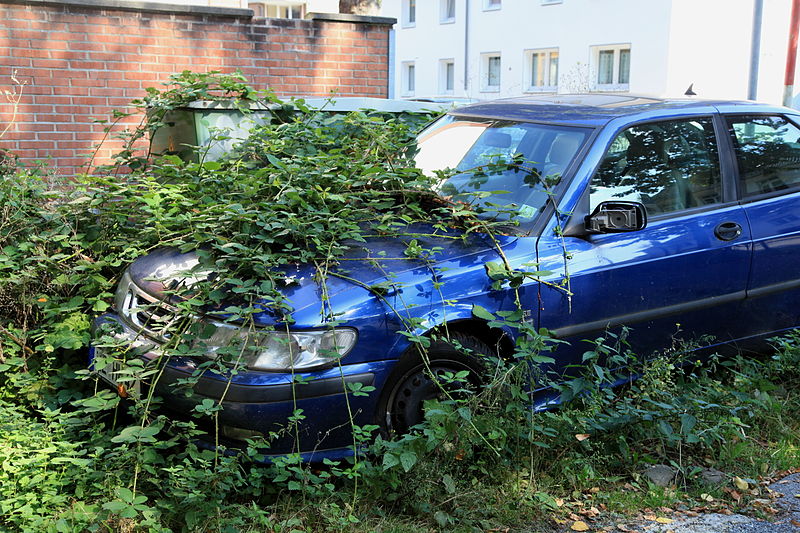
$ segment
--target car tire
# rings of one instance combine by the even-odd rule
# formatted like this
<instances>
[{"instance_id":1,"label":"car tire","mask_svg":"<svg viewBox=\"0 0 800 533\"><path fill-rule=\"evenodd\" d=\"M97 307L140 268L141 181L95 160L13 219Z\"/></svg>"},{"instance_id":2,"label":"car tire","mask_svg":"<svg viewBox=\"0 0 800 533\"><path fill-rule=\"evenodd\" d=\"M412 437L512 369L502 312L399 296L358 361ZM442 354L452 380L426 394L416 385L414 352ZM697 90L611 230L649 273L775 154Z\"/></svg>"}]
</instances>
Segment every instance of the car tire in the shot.
<instances>
[{"instance_id":1,"label":"car tire","mask_svg":"<svg viewBox=\"0 0 800 533\"><path fill-rule=\"evenodd\" d=\"M379 405L378 416L383 435L390 438L407 433L411 428L424 420L424 401L440 398L443 393L435 378L446 372L468 371L467 383L459 386L477 389L483 384L488 366L487 356L496 356L497 351L479 339L459 333L450 333L450 341L442 340L432 341L425 358L415 346L400 360L388 379ZM457 349L452 341L455 341L470 353Z\"/></svg>"}]
</instances>

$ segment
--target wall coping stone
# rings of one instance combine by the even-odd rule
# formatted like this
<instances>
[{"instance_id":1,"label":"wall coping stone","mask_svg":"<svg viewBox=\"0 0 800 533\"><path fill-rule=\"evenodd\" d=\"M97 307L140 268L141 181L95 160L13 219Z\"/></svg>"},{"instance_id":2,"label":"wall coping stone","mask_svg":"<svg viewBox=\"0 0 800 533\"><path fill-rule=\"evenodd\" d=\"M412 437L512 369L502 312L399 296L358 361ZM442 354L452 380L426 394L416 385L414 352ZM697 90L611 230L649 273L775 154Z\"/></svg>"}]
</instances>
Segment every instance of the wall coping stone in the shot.
<instances>
[{"instance_id":1,"label":"wall coping stone","mask_svg":"<svg viewBox=\"0 0 800 533\"><path fill-rule=\"evenodd\" d=\"M306 14L305 18L308 20L333 22L369 24L380 25L393 25L397 23L397 19L389 17L372 16L336 13L327 13L311 12Z\"/></svg>"},{"instance_id":2,"label":"wall coping stone","mask_svg":"<svg viewBox=\"0 0 800 533\"><path fill-rule=\"evenodd\" d=\"M220 17L243 18L252 18L254 14L253 10L247 9L192 5L173 4L132 0L0 0L0 4L12 4L38 6L72 7L96 9L101 10L105 9L127 11L187 15L211 15Z\"/></svg>"}]
</instances>

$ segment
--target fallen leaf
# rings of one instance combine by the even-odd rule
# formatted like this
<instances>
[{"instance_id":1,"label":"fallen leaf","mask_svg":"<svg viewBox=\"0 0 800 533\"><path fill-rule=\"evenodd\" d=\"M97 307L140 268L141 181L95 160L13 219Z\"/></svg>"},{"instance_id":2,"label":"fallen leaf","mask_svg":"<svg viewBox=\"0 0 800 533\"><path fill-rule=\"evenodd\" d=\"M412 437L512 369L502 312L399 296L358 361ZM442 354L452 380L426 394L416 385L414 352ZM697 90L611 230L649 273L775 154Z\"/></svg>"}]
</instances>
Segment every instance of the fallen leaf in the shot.
<instances>
[{"instance_id":1,"label":"fallen leaf","mask_svg":"<svg viewBox=\"0 0 800 533\"><path fill-rule=\"evenodd\" d=\"M730 496L735 500L738 502L740 501L742 497L737 491L733 490L730 492Z\"/></svg>"},{"instance_id":2,"label":"fallen leaf","mask_svg":"<svg viewBox=\"0 0 800 533\"><path fill-rule=\"evenodd\" d=\"M579 442L587 439L590 438L590 434L584 434L576 434L575 437Z\"/></svg>"},{"instance_id":3,"label":"fallen leaf","mask_svg":"<svg viewBox=\"0 0 800 533\"><path fill-rule=\"evenodd\" d=\"M800 521L792 519L790 522L791 524L797 527L800 527Z\"/></svg>"},{"instance_id":4,"label":"fallen leaf","mask_svg":"<svg viewBox=\"0 0 800 533\"><path fill-rule=\"evenodd\" d=\"M589 531L589 527L585 522L581 521L576 521L571 525L570 529L574 531L578 531L581 532L585 531Z\"/></svg>"},{"instance_id":5,"label":"fallen leaf","mask_svg":"<svg viewBox=\"0 0 800 533\"><path fill-rule=\"evenodd\" d=\"M749 490L749 484L738 476L736 476L733 480L734 484L736 488L742 491L746 491Z\"/></svg>"},{"instance_id":6,"label":"fallen leaf","mask_svg":"<svg viewBox=\"0 0 800 533\"><path fill-rule=\"evenodd\" d=\"M559 498L555 498L555 502L558 507L562 507L564 504L565 503L563 499Z\"/></svg>"},{"instance_id":7,"label":"fallen leaf","mask_svg":"<svg viewBox=\"0 0 800 533\"><path fill-rule=\"evenodd\" d=\"M598 487L591 487L589 491L590 493L595 494L600 492L600 488Z\"/></svg>"},{"instance_id":8,"label":"fallen leaf","mask_svg":"<svg viewBox=\"0 0 800 533\"><path fill-rule=\"evenodd\" d=\"M645 519L651 521L655 521L657 517L656 516L656 515L651 514L648 514L644 515L644 517Z\"/></svg>"},{"instance_id":9,"label":"fallen leaf","mask_svg":"<svg viewBox=\"0 0 800 533\"><path fill-rule=\"evenodd\" d=\"M702 501L710 502L714 501L714 499L711 495L704 493L700 495L700 497Z\"/></svg>"},{"instance_id":10,"label":"fallen leaf","mask_svg":"<svg viewBox=\"0 0 800 533\"><path fill-rule=\"evenodd\" d=\"M669 524L673 522L673 520L669 518L663 517L657 517L655 521L662 524Z\"/></svg>"},{"instance_id":11,"label":"fallen leaf","mask_svg":"<svg viewBox=\"0 0 800 533\"><path fill-rule=\"evenodd\" d=\"M42 297L37 299L37 302L43 303L47 302L47 298Z\"/></svg>"}]
</instances>

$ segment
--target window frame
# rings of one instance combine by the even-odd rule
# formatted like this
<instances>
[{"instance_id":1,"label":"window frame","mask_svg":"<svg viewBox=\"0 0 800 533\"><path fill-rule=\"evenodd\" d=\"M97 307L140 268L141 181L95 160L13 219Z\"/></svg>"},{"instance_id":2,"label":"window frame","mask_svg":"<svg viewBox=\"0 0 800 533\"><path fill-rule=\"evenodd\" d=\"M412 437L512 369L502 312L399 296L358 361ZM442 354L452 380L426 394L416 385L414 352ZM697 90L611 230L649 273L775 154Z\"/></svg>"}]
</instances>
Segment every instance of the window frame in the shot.
<instances>
[{"instance_id":1,"label":"window frame","mask_svg":"<svg viewBox=\"0 0 800 533\"><path fill-rule=\"evenodd\" d=\"M620 44L597 45L591 46L591 63L592 67L590 71L592 91L615 92L626 92L630 90L630 57L632 47L630 43L622 43ZM600 56L602 52L609 52L613 52L612 61L612 78L611 83L600 83L599 78ZM628 80L627 83L620 83L620 68L622 51L627 51L629 55L629 61L627 75Z\"/></svg>"},{"instance_id":2,"label":"window frame","mask_svg":"<svg viewBox=\"0 0 800 533\"><path fill-rule=\"evenodd\" d=\"M497 11L502 9L502 0L483 0L483 11Z\"/></svg>"},{"instance_id":3,"label":"window frame","mask_svg":"<svg viewBox=\"0 0 800 533\"><path fill-rule=\"evenodd\" d=\"M439 94L449 96L454 94L455 86L455 62L454 58L439 59ZM452 88L448 89L447 87L448 77L448 65L452 65Z\"/></svg>"},{"instance_id":4,"label":"window frame","mask_svg":"<svg viewBox=\"0 0 800 533\"><path fill-rule=\"evenodd\" d=\"M551 78L551 65L552 67L551 55L554 51L557 55L560 61L560 51L558 47L530 49L524 50L523 87L523 92L530 93L557 93L559 85L558 83L560 75L559 68L556 68L556 85L545 84L541 86L536 86L532 85L532 80L533 70L532 59L535 54L545 54L545 63L544 76L545 80L549 82Z\"/></svg>"},{"instance_id":5,"label":"window frame","mask_svg":"<svg viewBox=\"0 0 800 533\"><path fill-rule=\"evenodd\" d=\"M481 92L494 93L500 92L502 85L502 54L499 52L486 52L481 54ZM498 58L500 62L498 76L498 85L489 85L489 71L492 58Z\"/></svg>"},{"instance_id":6,"label":"window frame","mask_svg":"<svg viewBox=\"0 0 800 533\"><path fill-rule=\"evenodd\" d=\"M402 0L401 5L401 26L404 28L414 28L416 25L416 0ZM412 13L413 15L413 20L412 17Z\"/></svg>"},{"instance_id":7,"label":"window frame","mask_svg":"<svg viewBox=\"0 0 800 533\"><path fill-rule=\"evenodd\" d=\"M457 6L456 5L456 0L440 0L440 24L451 24L455 23ZM448 8L452 1L452 14L450 14Z\"/></svg>"},{"instance_id":8,"label":"window frame","mask_svg":"<svg viewBox=\"0 0 800 533\"><path fill-rule=\"evenodd\" d=\"M401 64L401 90L400 92L402 96L414 96L416 91L416 65L415 61L403 61Z\"/></svg>"},{"instance_id":9,"label":"window frame","mask_svg":"<svg viewBox=\"0 0 800 533\"><path fill-rule=\"evenodd\" d=\"M800 116L773 112L751 112L743 111L741 112L726 112L720 115L720 120L724 126L726 145L729 156L730 164L731 168L730 173L736 193L736 199L742 204L746 204L776 197L797 193L800 189L800 181L794 186L765 193L761 193L756 195L745 196L743 191L742 182L736 148L737 144L735 133L728 118L741 117L777 117L782 118L800 130Z\"/></svg>"}]
</instances>

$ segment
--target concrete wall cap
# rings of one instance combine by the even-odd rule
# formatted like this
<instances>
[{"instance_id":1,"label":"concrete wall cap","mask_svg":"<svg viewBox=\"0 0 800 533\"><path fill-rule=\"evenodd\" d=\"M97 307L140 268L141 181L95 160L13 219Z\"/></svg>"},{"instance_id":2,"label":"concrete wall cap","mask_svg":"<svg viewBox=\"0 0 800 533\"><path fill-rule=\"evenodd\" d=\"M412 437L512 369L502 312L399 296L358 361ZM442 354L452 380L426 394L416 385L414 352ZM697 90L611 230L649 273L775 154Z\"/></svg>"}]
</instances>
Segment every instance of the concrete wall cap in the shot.
<instances>
[{"instance_id":1,"label":"concrete wall cap","mask_svg":"<svg viewBox=\"0 0 800 533\"><path fill-rule=\"evenodd\" d=\"M252 18L254 14L253 10L247 9L161 3L155 2L144 2L132 0L0 0L0 4L14 4L38 6L65 6L126 11L161 13L199 15L210 15L222 17L241 18Z\"/></svg>"},{"instance_id":2,"label":"concrete wall cap","mask_svg":"<svg viewBox=\"0 0 800 533\"><path fill-rule=\"evenodd\" d=\"M306 14L305 18L308 20L319 21L363 24L386 25L393 25L397 23L397 19L389 17L372 16L348 14L336 13L327 13L311 12Z\"/></svg>"}]
</instances>

